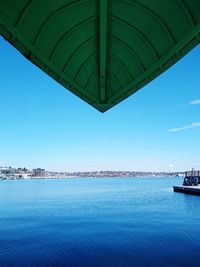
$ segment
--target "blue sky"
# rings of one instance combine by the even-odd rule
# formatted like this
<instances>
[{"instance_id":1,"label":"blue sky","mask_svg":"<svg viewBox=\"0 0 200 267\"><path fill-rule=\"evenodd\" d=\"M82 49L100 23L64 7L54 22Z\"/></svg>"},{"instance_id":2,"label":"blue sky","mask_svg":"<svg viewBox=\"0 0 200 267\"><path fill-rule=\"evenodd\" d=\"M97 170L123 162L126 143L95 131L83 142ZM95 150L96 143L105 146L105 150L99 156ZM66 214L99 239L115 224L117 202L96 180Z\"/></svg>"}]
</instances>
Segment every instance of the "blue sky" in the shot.
<instances>
[{"instance_id":1,"label":"blue sky","mask_svg":"<svg viewBox=\"0 0 200 267\"><path fill-rule=\"evenodd\" d=\"M0 166L26 167L30 168L43 167L48 170L72 171L99 170L126 170L163 171L187 170L193 168L200 169L200 47L196 48L162 75L134 95L107 112L103 115L58 84L28 61L0 36Z\"/></svg>"}]
</instances>

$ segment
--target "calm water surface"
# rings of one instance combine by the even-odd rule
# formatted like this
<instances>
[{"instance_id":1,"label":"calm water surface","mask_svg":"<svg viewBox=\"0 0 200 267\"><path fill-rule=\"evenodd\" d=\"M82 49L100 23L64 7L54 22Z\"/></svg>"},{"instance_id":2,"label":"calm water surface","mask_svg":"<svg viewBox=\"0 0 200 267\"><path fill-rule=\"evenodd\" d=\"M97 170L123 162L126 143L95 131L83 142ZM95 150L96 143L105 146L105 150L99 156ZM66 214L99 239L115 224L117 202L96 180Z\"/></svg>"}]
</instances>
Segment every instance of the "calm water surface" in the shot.
<instances>
[{"instance_id":1,"label":"calm water surface","mask_svg":"<svg viewBox=\"0 0 200 267\"><path fill-rule=\"evenodd\" d=\"M132 178L83 179L0 181L0 266L43 266L96 267L101 266L106 267L147 266L151 267L162 266L181 266L200 266L200 197L174 193L171 188L175 184L181 184L182 178Z\"/></svg>"}]
</instances>

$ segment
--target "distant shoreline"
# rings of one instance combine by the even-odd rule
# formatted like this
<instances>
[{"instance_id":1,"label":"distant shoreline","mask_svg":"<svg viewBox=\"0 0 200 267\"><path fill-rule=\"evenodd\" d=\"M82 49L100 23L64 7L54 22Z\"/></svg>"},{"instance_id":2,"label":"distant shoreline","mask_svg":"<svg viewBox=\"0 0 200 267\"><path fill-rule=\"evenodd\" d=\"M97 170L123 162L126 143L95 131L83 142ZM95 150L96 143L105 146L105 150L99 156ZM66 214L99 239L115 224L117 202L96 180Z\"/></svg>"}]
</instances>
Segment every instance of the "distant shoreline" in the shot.
<instances>
[{"instance_id":1,"label":"distant shoreline","mask_svg":"<svg viewBox=\"0 0 200 267\"><path fill-rule=\"evenodd\" d=\"M21 178L17 177L13 178L5 177L0 177L0 181L6 181L23 180L48 180L71 179L106 179L112 178L121 179L133 179L146 178L144 179L153 178L182 178L182 176L170 175L165 175L167 176L162 175L158 176L152 176L148 175L150 176L78 176L60 177L39 177Z\"/></svg>"}]
</instances>

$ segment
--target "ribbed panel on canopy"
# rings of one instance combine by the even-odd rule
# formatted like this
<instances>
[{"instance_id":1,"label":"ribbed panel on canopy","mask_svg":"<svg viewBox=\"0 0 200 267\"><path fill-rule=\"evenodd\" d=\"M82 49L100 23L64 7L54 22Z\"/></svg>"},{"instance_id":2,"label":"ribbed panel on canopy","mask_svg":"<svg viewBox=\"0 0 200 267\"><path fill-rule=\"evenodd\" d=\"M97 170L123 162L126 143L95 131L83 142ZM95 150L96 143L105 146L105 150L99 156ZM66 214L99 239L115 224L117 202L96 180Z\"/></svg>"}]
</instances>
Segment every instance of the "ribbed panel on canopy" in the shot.
<instances>
[{"instance_id":1,"label":"ribbed panel on canopy","mask_svg":"<svg viewBox=\"0 0 200 267\"><path fill-rule=\"evenodd\" d=\"M102 112L107 110L134 93L167 69L186 54L200 42L200 0L75 0L0 0L0 33L28 59L69 90Z\"/></svg>"}]
</instances>

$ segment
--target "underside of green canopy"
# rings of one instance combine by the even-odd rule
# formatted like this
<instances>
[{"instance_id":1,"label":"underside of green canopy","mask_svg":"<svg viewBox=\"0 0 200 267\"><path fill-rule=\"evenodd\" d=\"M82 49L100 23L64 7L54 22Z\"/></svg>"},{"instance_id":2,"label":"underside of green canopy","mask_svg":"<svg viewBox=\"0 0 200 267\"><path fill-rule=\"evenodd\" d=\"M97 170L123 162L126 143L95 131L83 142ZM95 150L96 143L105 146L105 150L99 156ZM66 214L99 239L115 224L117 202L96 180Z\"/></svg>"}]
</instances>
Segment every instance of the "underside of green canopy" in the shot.
<instances>
[{"instance_id":1,"label":"underside of green canopy","mask_svg":"<svg viewBox=\"0 0 200 267\"><path fill-rule=\"evenodd\" d=\"M200 42L200 0L69 0L0 0L0 34L14 46L29 60L66 88L100 111L104 112L134 93L167 69L186 54Z\"/></svg>"}]
</instances>

